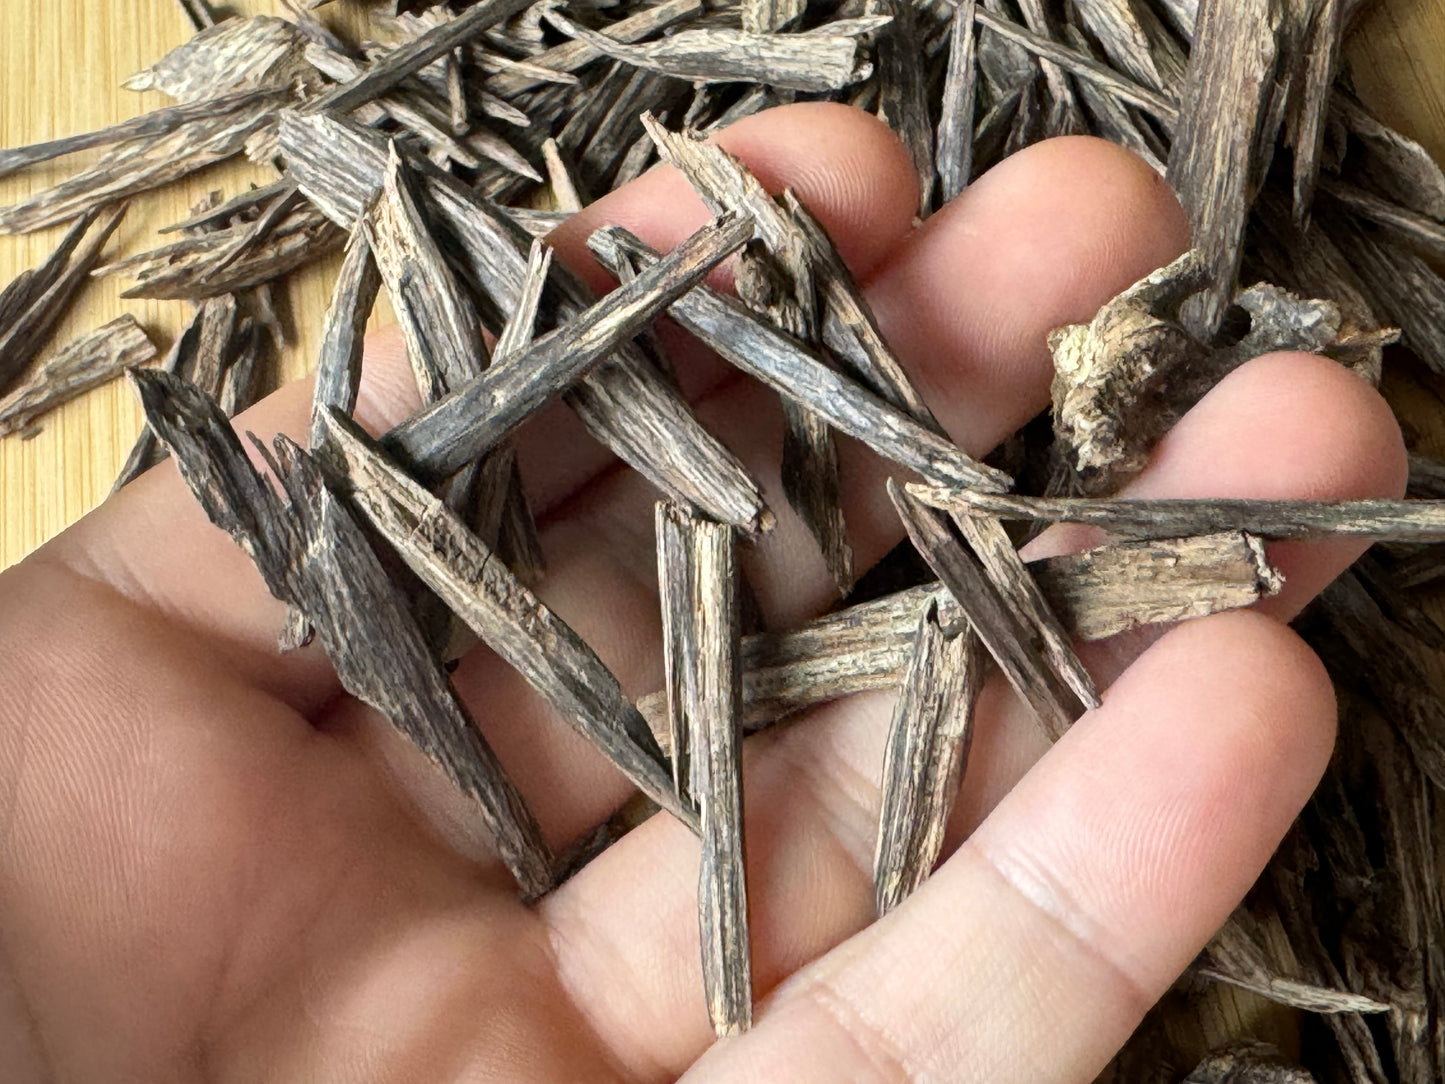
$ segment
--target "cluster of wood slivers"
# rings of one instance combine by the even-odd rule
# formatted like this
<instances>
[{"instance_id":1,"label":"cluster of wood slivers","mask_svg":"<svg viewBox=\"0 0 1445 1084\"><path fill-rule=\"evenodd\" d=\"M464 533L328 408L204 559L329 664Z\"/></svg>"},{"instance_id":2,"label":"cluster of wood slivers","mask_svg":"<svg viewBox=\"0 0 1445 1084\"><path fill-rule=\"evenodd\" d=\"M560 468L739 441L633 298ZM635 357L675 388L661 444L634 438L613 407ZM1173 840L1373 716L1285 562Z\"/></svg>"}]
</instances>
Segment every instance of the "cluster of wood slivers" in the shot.
<instances>
[{"instance_id":1,"label":"cluster of wood slivers","mask_svg":"<svg viewBox=\"0 0 1445 1084\"><path fill-rule=\"evenodd\" d=\"M1416 456L1409 502L1111 501L1177 419L1234 368L1272 349L1314 351L1378 383L1387 345L1445 376L1444 175L1419 146L1379 121L1352 95L1340 52L1361 0L740 0L736 2L399 4L376 15L393 44L344 41L308 11L218 21L205 0L180 0L198 34L128 84L169 94L176 104L101 132L0 153L0 176L80 151L101 150L92 165L0 214L3 233L75 223L53 257L0 293L0 433L32 432L45 411L129 368L149 420L117 486L171 453L208 515L243 547L292 616L279 636L286 650L317 639L350 692L382 713L465 792L527 899L543 895L636 821L636 808L556 855L447 677L459 644L479 636L635 784L646 806L700 834L699 910L707 1008L720 1035L746 1029L752 1017L741 755L744 734L867 688L899 690L884 761L874 880L879 914L901 905L937 862L968 756L974 707L986 676L998 669L1052 740L1099 699L1073 644L1248 605L1280 589L1265 543L1346 535L1381 542L1299 621L1350 698L1336 762L1263 881L1110 1070L1117 1081L1309 1081L1310 1073L1255 1045L1215 1052L1191 1072L1167 1037L1169 1017L1209 980L1315 1013L1334 1041L1313 1065L1370 1083L1445 1080L1445 914L1435 862L1436 787L1445 786L1445 711L1417 651L1445 644L1415 592L1445 577L1445 465ZM918 215L925 218L1006 155L1052 135L1092 132L1131 148L1173 183L1195 228L1195 249L1049 340L1057 368L1052 412L981 463L951 442L909 380L824 228L791 192L775 196L704 136L771 105L821 98L851 103L886 119L918 167ZM653 483L667 687L634 703L593 650L534 594L546 565L511 438L541 407L562 399L591 435ZM682 399L652 322L663 313L782 398L784 495L813 536L843 604L795 630L746 629L738 551L773 525L759 485ZM663 160L682 171L716 217L667 255L614 227L588 242L621 286L599 299L539 241L569 214ZM267 390L269 362L285 341L272 293L295 270L345 249L325 324L308 447L284 437L248 451L227 420ZM838 433L860 441L914 479L888 490L913 545L937 578L861 597L840 499ZM276 168L275 182L198 206L164 246L98 266L127 201L240 154ZM45 357L54 326L90 274L130 276L129 296L193 301L194 318L157 368L147 335L127 317ZM383 289L400 323L424 408L376 439L354 425L364 326ZM1017 544L1051 521L1099 527L1102 546L1025 564ZM735 261L736 297L703 282L725 260Z\"/></svg>"}]
</instances>

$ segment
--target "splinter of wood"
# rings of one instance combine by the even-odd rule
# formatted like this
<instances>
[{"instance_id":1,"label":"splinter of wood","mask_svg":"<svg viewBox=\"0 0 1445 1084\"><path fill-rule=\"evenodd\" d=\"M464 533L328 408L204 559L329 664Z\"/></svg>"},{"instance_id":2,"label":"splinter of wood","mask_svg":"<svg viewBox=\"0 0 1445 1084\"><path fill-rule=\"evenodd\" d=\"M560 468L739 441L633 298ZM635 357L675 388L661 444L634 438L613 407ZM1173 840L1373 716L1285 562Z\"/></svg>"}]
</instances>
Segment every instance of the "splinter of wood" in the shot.
<instances>
[{"instance_id":1,"label":"splinter of wood","mask_svg":"<svg viewBox=\"0 0 1445 1084\"><path fill-rule=\"evenodd\" d=\"M890 479L887 486L890 496L916 549L934 570L1017 693L1031 709L1051 741L1060 738L1080 712L1077 701L1060 682L1033 645L1031 635L997 593L975 557L967 551L938 513L919 502Z\"/></svg>"},{"instance_id":2,"label":"splinter of wood","mask_svg":"<svg viewBox=\"0 0 1445 1084\"><path fill-rule=\"evenodd\" d=\"M1096 526L1124 538L1171 538L1233 530L1278 540L1315 540L1339 537L1371 538L1378 541L1445 542L1445 501L1402 501L1379 499L1329 501L1208 498L1196 499L1136 499L1034 498L909 484L909 492L930 506L963 514L980 513L1008 520L1081 523Z\"/></svg>"},{"instance_id":3,"label":"splinter of wood","mask_svg":"<svg viewBox=\"0 0 1445 1084\"><path fill-rule=\"evenodd\" d=\"M676 799L670 766L641 715L622 692L616 677L577 634L546 607L444 504L399 469L345 416L328 411L326 452L343 462L350 484L350 501L389 542L418 577L549 702L562 719L602 750L644 793L696 831L699 823L695 810Z\"/></svg>"},{"instance_id":4,"label":"splinter of wood","mask_svg":"<svg viewBox=\"0 0 1445 1084\"><path fill-rule=\"evenodd\" d=\"M647 322L696 285L718 264L752 238L753 224L744 216L724 216L700 231L634 280L612 292L583 314L541 339L506 365L495 366L387 434L386 446L409 466L430 479L445 478L490 449L550 399L562 393Z\"/></svg>"},{"instance_id":5,"label":"splinter of wood","mask_svg":"<svg viewBox=\"0 0 1445 1084\"><path fill-rule=\"evenodd\" d=\"M346 690L381 713L465 793L527 898L545 893L552 883L551 856L533 817L428 648L404 598L396 590L357 523L321 481L320 471L296 446L280 437L281 475L291 499L288 505L252 466L230 424L215 403L175 376L156 371L132 370L151 427L173 452L182 476L212 522L226 531L251 557L273 595L299 609L310 622Z\"/></svg>"},{"instance_id":6,"label":"splinter of wood","mask_svg":"<svg viewBox=\"0 0 1445 1084\"><path fill-rule=\"evenodd\" d=\"M702 854L699 877L699 914L704 983L710 1018L719 1037L746 1032L752 1021L752 991L743 828L740 704L740 616L735 534L732 527L707 521L676 505L661 505L656 513L666 552L661 554L665 611L673 651L668 674L675 679L669 698L686 719L673 727L690 741L690 787L701 809Z\"/></svg>"},{"instance_id":7,"label":"splinter of wood","mask_svg":"<svg viewBox=\"0 0 1445 1084\"><path fill-rule=\"evenodd\" d=\"M904 678L888 735L883 769L879 829L874 858L875 906L880 917L895 908L927 878L942 851L944 835L967 763L974 713L983 683L984 657L975 634L967 628L950 636L939 623L937 603L930 599L919 622L909 666Z\"/></svg>"}]
</instances>

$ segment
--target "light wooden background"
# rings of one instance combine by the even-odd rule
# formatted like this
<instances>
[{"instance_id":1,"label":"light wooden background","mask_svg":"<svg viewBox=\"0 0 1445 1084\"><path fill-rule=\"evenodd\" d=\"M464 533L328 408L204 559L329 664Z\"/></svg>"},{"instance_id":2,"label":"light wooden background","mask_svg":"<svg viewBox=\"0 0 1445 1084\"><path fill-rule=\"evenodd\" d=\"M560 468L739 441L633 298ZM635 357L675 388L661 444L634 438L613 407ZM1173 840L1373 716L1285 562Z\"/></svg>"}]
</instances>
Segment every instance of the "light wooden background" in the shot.
<instances>
[{"instance_id":1,"label":"light wooden background","mask_svg":"<svg viewBox=\"0 0 1445 1084\"><path fill-rule=\"evenodd\" d=\"M0 145L15 146L102 127L165 103L160 97L121 90L121 81L187 38L191 31L176 0L8 0L0 5ZM45 420L43 433L31 440L0 439L0 569L15 562L102 501L140 428L140 413L122 381L96 391ZM1424 143L1445 161L1445 0L1379 0L1348 48L1358 88L1383 118ZM137 202L111 250L132 253L154 244L156 227L182 219L196 200L215 188L235 195L251 177L264 182L269 176L240 167L223 167ZM89 285L57 337L61 342L127 311L135 313L163 350L187 315L184 302L122 302L118 278ZM289 308L296 346L283 361L285 376L301 375L314 353L335 264L330 264L298 277L290 289ZM41 261L54 246L59 230L21 238L0 238L0 284ZM11 203L67 174L76 158L0 181L0 206ZM277 0L242 0L232 6L243 13L275 12ZM345 22L349 2L327 6Z\"/></svg>"}]
</instances>

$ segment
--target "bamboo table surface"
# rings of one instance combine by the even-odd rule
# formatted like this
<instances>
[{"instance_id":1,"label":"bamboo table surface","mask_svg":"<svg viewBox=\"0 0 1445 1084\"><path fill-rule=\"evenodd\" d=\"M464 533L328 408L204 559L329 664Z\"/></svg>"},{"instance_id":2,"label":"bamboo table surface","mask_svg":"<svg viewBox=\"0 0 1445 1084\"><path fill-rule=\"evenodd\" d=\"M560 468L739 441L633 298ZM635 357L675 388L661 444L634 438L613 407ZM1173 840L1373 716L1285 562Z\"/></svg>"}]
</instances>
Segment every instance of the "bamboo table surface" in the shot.
<instances>
[{"instance_id":1,"label":"bamboo table surface","mask_svg":"<svg viewBox=\"0 0 1445 1084\"><path fill-rule=\"evenodd\" d=\"M186 39L192 33L177 0L9 0L0 6L0 146L10 147L99 128L167 102L158 95L137 95L120 87L122 80ZM0 439L0 569L15 562L104 500L141 426L140 413L124 381L95 391L44 419L38 437ZM1438 159L1445 160L1445 0L1377 0L1347 47L1358 91L1384 119L1425 144ZM154 245L156 228L183 219L194 202L212 190L239 193L249 179L269 180L263 171L229 165L137 200L110 251L132 253ZM129 310L165 349L189 311L185 302L121 301L122 278L89 284L55 338L62 343ZM281 363L286 378L302 375L314 354L336 264L330 261L293 278L287 300L294 344ZM42 260L54 247L59 229L24 237L0 237L0 285ZM9 205L73 170L74 160L64 160L0 181L0 205ZM244 15L279 11L279 0L246 0L230 5ZM323 10L346 9L346 2Z\"/></svg>"}]
</instances>

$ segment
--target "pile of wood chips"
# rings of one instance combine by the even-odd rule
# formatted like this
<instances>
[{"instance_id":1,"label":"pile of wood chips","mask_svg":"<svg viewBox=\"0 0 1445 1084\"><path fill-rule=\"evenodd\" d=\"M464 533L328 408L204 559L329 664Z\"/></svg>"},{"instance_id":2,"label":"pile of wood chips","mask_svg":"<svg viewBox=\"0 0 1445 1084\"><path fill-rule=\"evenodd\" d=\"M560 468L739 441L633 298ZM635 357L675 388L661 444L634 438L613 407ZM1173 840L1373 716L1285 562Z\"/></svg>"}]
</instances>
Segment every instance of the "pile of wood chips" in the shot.
<instances>
[{"instance_id":1,"label":"pile of wood chips","mask_svg":"<svg viewBox=\"0 0 1445 1084\"><path fill-rule=\"evenodd\" d=\"M382 713L463 790L529 900L545 894L653 810L701 834L700 907L706 1002L719 1035L748 1028L752 1014L740 751L743 735L861 689L901 689L884 760L875 878L879 914L899 905L934 868L967 758L974 706L985 677L999 669L1052 739L1099 699L1072 644L1248 605L1280 589L1266 542L1351 536L1378 541L1297 623L1332 668L1346 705L1339 748L1325 781L1255 890L1110 1070L1115 1081L1445 1081L1445 908L1435 854L1436 788L1445 785L1445 710L1418 658L1445 641L1417 594L1445 576L1444 463L1414 458L1409 501L1111 500L1173 424L1229 371L1270 350L1322 353L1376 384L1384 362L1445 370L1445 178L1422 148L1378 120L1352 95L1339 48L1363 0L661 0L486 0L453 8L415 0L372 12L387 45L342 40L310 13L218 20L204 0L181 0L197 35L127 84L168 94L176 104L101 132L0 153L0 175L85 150L104 154L66 181L0 213L0 232L75 224L54 256L0 293L0 434L35 431L46 411L129 369L150 421L116 486L171 454L206 513L250 554L272 592L292 607L281 648L320 641L347 690ZM845 101L887 119L918 167L918 215L925 218L1001 158L1048 136L1089 131L1132 149L1171 181L1194 225L1195 249L1049 340L1057 365L1051 421L1029 426L984 464L951 442L911 383L825 230L791 193L774 196L705 136L775 103ZM634 704L592 649L533 594L546 566L511 440L519 425L562 398L591 434L654 484L667 688ZM813 535L842 600L837 610L793 630L746 629L738 550L773 524L758 484L682 400L652 324L663 313L783 399L785 496ZM555 854L447 677L470 633L487 643L637 786L641 798L563 855ZM279 280L345 247L317 370L310 451L284 437L255 448L271 476L259 472L227 419L268 391L264 375L284 336L270 298ZM616 227L593 235L590 248L622 285L600 300L538 240L592 198L624 184L661 159L683 173L717 217L667 255ZM860 594L841 504L836 434L845 433L918 478L889 492L929 577L909 576L906 554L890 557L894 590ZM1305 1069L1250 1041L1185 1063L1168 1024L1213 982L1304 1010ZM275 182L200 206L164 246L99 267L126 201L237 155L276 167ZM376 440L353 423L366 320L383 288L402 328L424 409ZM51 353L51 332L89 274L130 276L129 296L195 301L194 319L163 360L128 316ZM1084 553L1024 564L1016 547L1037 525L1064 521L1101 527L1111 541ZM709 270L736 259L736 298L704 285Z\"/></svg>"}]
</instances>

